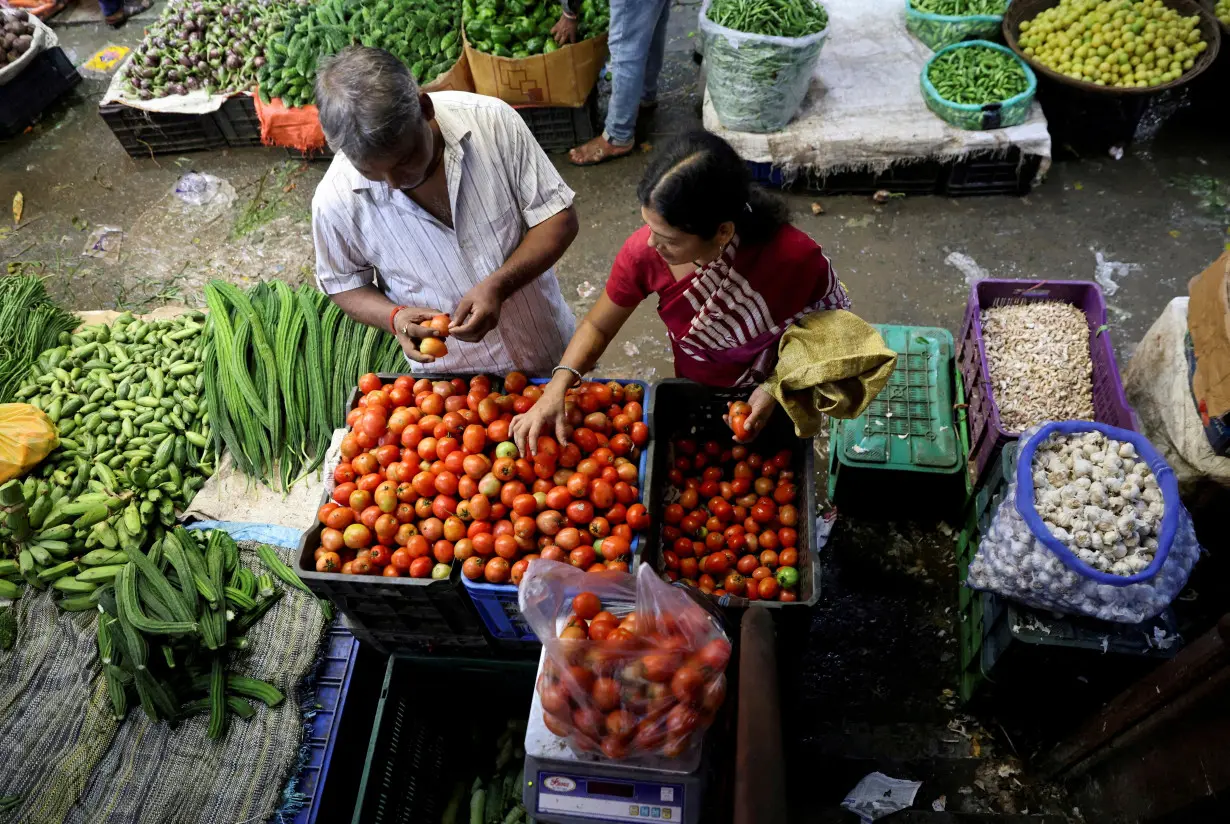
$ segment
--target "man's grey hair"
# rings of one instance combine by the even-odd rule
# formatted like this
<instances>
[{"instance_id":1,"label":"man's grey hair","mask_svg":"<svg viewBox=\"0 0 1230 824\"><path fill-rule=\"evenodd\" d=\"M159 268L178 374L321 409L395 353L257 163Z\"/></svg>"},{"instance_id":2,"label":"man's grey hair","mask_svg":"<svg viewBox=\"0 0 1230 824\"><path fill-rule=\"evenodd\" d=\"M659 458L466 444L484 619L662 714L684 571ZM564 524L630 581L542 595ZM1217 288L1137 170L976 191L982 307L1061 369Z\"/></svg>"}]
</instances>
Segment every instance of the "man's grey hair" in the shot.
<instances>
[{"instance_id":1,"label":"man's grey hair","mask_svg":"<svg viewBox=\"0 0 1230 824\"><path fill-rule=\"evenodd\" d=\"M408 130L417 128L422 121L422 110L419 98L420 90L411 72L401 61L385 50L354 45L322 61L317 72L315 95L320 124L331 148L353 160L361 160L379 155L397 146Z\"/></svg>"}]
</instances>

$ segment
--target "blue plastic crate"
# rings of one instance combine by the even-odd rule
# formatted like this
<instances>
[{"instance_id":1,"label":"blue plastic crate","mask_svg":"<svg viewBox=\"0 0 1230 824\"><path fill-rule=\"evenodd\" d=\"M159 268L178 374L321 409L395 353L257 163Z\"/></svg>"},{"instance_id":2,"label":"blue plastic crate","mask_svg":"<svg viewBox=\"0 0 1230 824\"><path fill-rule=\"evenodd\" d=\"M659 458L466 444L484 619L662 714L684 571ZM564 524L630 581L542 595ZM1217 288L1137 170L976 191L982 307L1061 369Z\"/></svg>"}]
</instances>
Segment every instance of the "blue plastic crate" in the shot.
<instances>
[{"instance_id":1,"label":"blue plastic crate","mask_svg":"<svg viewBox=\"0 0 1230 824\"><path fill-rule=\"evenodd\" d=\"M308 758L296 775L297 792L310 798L309 802L297 812L293 820L294 824L314 824L321 809L322 792L329 768L359 649L359 643L347 628L336 622L329 628L326 651L316 677L316 700L318 708L312 719L305 743L308 749Z\"/></svg>"},{"instance_id":2,"label":"blue plastic crate","mask_svg":"<svg viewBox=\"0 0 1230 824\"><path fill-rule=\"evenodd\" d=\"M489 633L498 640L533 641L538 640L519 612L517 586L510 584L495 584L471 581L463 576L462 582ZM650 456L655 442L651 426L650 439L641 455L638 469L639 479L639 502L644 503L645 494L649 486ZM653 403L652 389L648 383L636 380L617 379L618 383L626 385L634 384L643 387L645 391L643 406L644 410L643 420L648 424ZM634 534L631 544L631 556L630 569L634 569L639 561L643 535ZM531 379L532 384L545 384L549 379ZM593 378L592 382L610 382L605 378Z\"/></svg>"}]
</instances>

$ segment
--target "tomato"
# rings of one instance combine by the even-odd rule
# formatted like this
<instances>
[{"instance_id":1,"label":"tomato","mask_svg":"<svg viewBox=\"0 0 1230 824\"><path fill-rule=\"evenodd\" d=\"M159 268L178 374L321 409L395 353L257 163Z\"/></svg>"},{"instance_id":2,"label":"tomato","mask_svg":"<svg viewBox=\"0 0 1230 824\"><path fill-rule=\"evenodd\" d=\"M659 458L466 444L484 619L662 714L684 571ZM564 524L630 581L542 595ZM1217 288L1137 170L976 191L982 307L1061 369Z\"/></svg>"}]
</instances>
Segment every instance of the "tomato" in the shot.
<instances>
[{"instance_id":1,"label":"tomato","mask_svg":"<svg viewBox=\"0 0 1230 824\"><path fill-rule=\"evenodd\" d=\"M628 556L631 552L631 548L629 542L622 538L613 536L603 539L599 547L599 550L603 558L608 561L612 561L619 560Z\"/></svg>"},{"instance_id":2,"label":"tomato","mask_svg":"<svg viewBox=\"0 0 1230 824\"><path fill-rule=\"evenodd\" d=\"M473 556L464 562L462 568L462 573L468 580L478 580L484 577L484 570L486 562L484 558L477 556Z\"/></svg>"},{"instance_id":3,"label":"tomato","mask_svg":"<svg viewBox=\"0 0 1230 824\"><path fill-rule=\"evenodd\" d=\"M513 535L507 534L500 534L494 538L493 544L494 552L498 557L507 560L515 559L519 553L520 549L516 539Z\"/></svg>"},{"instance_id":4,"label":"tomato","mask_svg":"<svg viewBox=\"0 0 1230 824\"><path fill-rule=\"evenodd\" d=\"M377 374L369 372L359 377L358 386L361 392L365 394L378 390L382 387L383 383Z\"/></svg>"},{"instance_id":5,"label":"tomato","mask_svg":"<svg viewBox=\"0 0 1230 824\"><path fill-rule=\"evenodd\" d=\"M797 527L798 523L798 511L796 507L788 504L779 508L778 513L778 518L781 524L785 527Z\"/></svg>"},{"instance_id":6,"label":"tomato","mask_svg":"<svg viewBox=\"0 0 1230 824\"><path fill-rule=\"evenodd\" d=\"M576 524L584 525L589 523L594 517L594 505L588 501L582 500L576 500L569 504L566 510L566 515L569 520Z\"/></svg>"},{"instance_id":7,"label":"tomato","mask_svg":"<svg viewBox=\"0 0 1230 824\"><path fill-rule=\"evenodd\" d=\"M752 508L750 514L752 519L761 524L766 524L773 520L776 514L776 505L772 500L766 497L761 497Z\"/></svg>"},{"instance_id":8,"label":"tomato","mask_svg":"<svg viewBox=\"0 0 1230 824\"><path fill-rule=\"evenodd\" d=\"M339 555L335 552L324 552L317 558L315 567L318 572L338 572L341 567L341 560Z\"/></svg>"},{"instance_id":9,"label":"tomato","mask_svg":"<svg viewBox=\"0 0 1230 824\"><path fill-rule=\"evenodd\" d=\"M400 524L394 539L394 543L399 546L405 547L411 538L418 534L417 527L413 524L405 522Z\"/></svg>"},{"instance_id":10,"label":"tomato","mask_svg":"<svg viewBox=\"0 0 1230 824\"><path fill-rule=\"evenodd\" d=\"M760 598L767 600L772 600L776 598L781 590L779 582L770 574L760 580L758 586Z\"/></svg>"},{"instance_id":11,"label":"tomato","mask_svg":"<svg viewBox=\"0 0 1230 824\"><path fill-rule=\"evenodd\" d=\"M793 547L788 547L781 550L778 555L778 562L781 567L796 567L798 564L798 550Z\"/></svg>"},{"instance_id":12,"label":"tomato","mask_svg":"<svg viewBox=\"0 0 1230 824\"><path fill-rule=\"evenodd\" d=\"M347 482L336 485L332 496L333 501L344 507L349 505L349 499L352 493L356 491L357 487L353 482Z\"/></svg>"},{"instance_id":13,"label":"tomato","mask_svg":"<svg viewBox=\"0 0 1230 824\"><path fill-rule=\"evenodd\" d=\"M408 572L409 576L413 578L425 578L429 576L433 565L432 559L428 557L420 557L412 560Z\"/></svg>"},{"instance_id":14,"label":"tomato","mask_svg":"<svg viewBox=\"0 0 1230 824\"><path fill-rule=\"evenodd\" d=\"M369 528L361 524L351 524L343 531L343 539L346 547L352 549L361 549L370 546L372 538Z\"/></svg>"},{"instance_id":15,"label":"tomato","mask_svg":"<svg viewBox=\"0 0 1230 824\"><path fill-rule=\"evenodd\" d=\"M596 562L596 554L594 549L589 546L578 546L569 553L569 563L575 567L582 569L588 569Z\"/></svg>"}]
</instances>

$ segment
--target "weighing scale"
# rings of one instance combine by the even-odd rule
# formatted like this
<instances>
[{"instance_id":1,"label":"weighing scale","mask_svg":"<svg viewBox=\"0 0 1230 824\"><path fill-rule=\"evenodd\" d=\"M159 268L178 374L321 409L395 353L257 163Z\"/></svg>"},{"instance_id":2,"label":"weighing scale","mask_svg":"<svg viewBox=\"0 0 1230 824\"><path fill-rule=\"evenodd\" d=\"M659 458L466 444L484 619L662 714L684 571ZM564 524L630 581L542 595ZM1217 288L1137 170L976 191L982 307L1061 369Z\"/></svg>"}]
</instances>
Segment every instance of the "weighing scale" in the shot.
<instances>
[{"instance_id":1,"label":"weighing scale","mask_svg":"<svg viewBox=\"0 0 1230 824\"><path fill-rule=\"evenodd\" d=\"M523 802L527 810L536 820L545 824L592 824L596 822L678 822L682 824L698 824L704 803L709 761L707 742L679 759L657 758L652 765L625 766L596 755L575 753L564 740L551 733L544 724L541 701L535 688L526 732Z\"/></svg>"}]
</instances>

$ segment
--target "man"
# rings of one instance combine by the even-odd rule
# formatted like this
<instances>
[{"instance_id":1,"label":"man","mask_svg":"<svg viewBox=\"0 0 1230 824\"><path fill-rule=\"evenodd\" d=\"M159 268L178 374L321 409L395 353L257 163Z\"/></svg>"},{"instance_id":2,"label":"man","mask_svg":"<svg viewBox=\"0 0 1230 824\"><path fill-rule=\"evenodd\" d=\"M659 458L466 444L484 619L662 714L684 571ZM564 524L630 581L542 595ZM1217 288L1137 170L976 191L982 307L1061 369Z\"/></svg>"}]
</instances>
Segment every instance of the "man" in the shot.
<instances>
[{"instance_id":1,"label":"man","mask_svg":"<svg viewBox=\"0 0 1230 824\"><path fill-rule=\"evenodd\" d=\"M317 75L316 98L322 128L336 156L312 198L318 284L351 319L394 332L408 359L437 373L548 372L556 365L576 326L551 268L576 236L578 226L572 195L515 110L495 98L456 92L421 94L408 68L386 51L353 45L324 62ZM446 355L435 359L419 352L421 339L440 336L424 323L438 313L451 313Z\"/></svg>"},{"instance_id":2,"label":"man","mask_svg":"<svg viewBox=\"0 0 1230 824\"><path fill-rule=\"evenodd\" d=\"M670 4L670 0L610 0L610 21L608 42L612 80L612 90L603 134L570 151L570 160L577 166L593 165L631 153L635 140L635 130L638 114L656 109L657 84L663 63ZM563 13L552 32L558 44L575 42L577 38L577 19L573 9L580 0L562 0Z\"/></svg>"}]
</instances>

